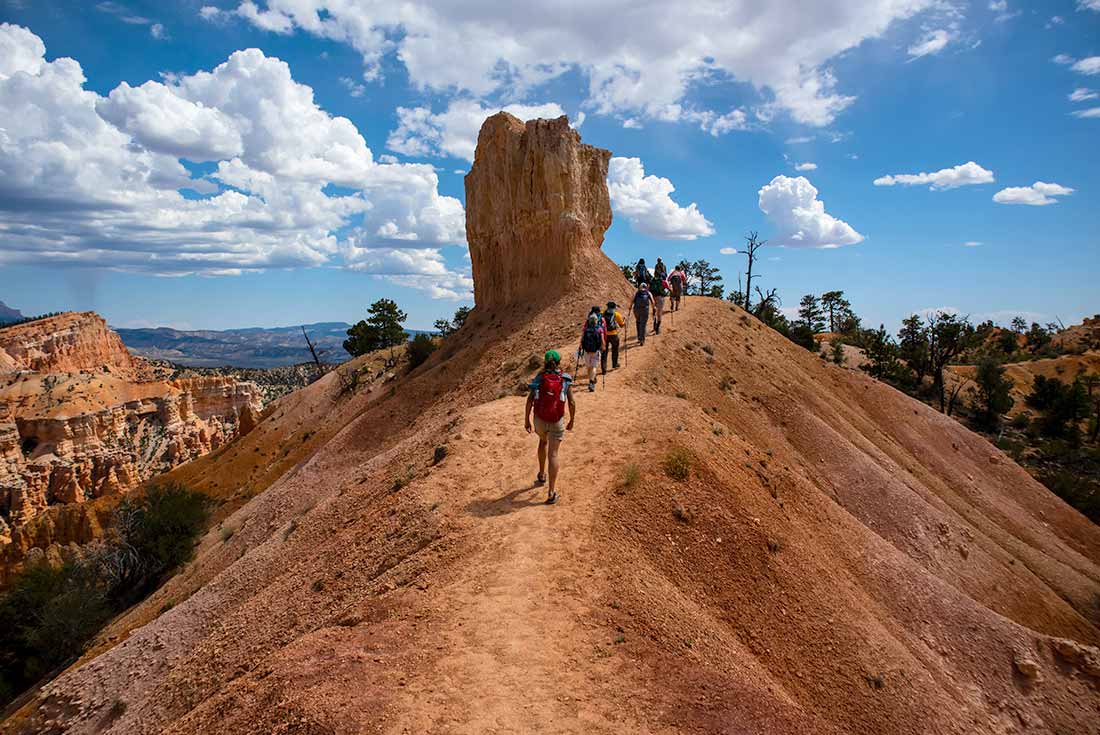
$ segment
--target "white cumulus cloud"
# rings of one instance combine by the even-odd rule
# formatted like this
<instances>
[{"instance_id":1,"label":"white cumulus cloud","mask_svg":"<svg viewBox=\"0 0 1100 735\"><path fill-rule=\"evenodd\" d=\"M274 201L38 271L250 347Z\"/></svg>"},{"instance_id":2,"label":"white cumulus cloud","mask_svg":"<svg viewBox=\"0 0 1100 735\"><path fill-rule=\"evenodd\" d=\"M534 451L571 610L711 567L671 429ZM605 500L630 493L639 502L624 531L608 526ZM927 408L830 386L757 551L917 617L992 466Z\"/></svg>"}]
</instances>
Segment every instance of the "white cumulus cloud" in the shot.
<instances>
[{"instance_id":1,"label":"white cumulus cloud","mask_svg":"<svg viewBox=\"0 0 1100 735\"><path fill-rule=\"evenodd\" d=\"M939 190L950 189L968 185L974 185L990 183L994 182L994 174L973 161L930 173L924 172L916 174L899 174L887 175L877 178L872 182L876 186L913 185L929 184L931 190Z\"/></svg>"},{"instance_id":2,"label":"white cumulus cloud","mask_svg":"<svg viewBox=\"0 0 1100 735\"><path fill-rule=\"evenodd\" d=\"M1075 60L1074 58L1066 54L1059 54L1050 59L1055 63L1065 65L1073 64Z\"/></svg>"},{"instance_id":3,"label":"white cumulus cloud","mask_svg":"<svg viewBox=\"0 0 1100 735\"><path fill-rule=\"evenodd\" d=\"M730 255L737 254L737 249L732 247L722 247L719 252L724 255Z\"/></svg>"},{"instance_id":4,"label":"white cumulus cloud","mask_svg":"<svg viewBox=\"0 0 1100 735\"><path fill-rule=\"evenodd\" d=\"M694 203L685 207L678 204L670 197L675 188L669 179L652 175L646 175L641 161L637 158L612 157L609 164L608 187L613 210L627 219L635 231L655 238L677 240L692 240L714 234L714 228Z\"/></svg>"},{"instance_id":5,"label":"white cumulus cloud","mask_svg":"<svg viewBox=\"0 0 1100 735\"><path fill-rule=\"evenodd\" d=\"M771 239L774 243L791 247L833 248L860 243L865 238L844 221L826 213L824 203L817 198L818 190L803 176L793 178L780 175L759 190L758 208L777 225L777 234Z\"/></svg>"},{"instance_id":6,"label":"white cumulus cloud","mask_svg":"<svg viewBox=\"0 0 1100 735\"><path fill-rule=\"evenodd\" d=\"M1036 182L1030 186L1024 187L1008 187L997 192L993 197L993 201L1003 204L1016 204L1036 206L1044 206L1058 203L1054 197L1071 195L1076 190L1054 183Z\"/></svg>"},{"instance_id":7,"label":"white cumulus cloud","mask_svg":"<svg viewBox=\"0 0 1100 735\"><path fill-rule=\"evenodd\" d=\"M798 171L814 171L819 167L814 163L808 162L796 164L795 169Z\"/></svg>"},{"instance_id":8,"label":"white cumulus cloud","mask_svg":"<svg viewBox=\"0 0 1100 735\"><path fill-rule=\"evenodd\" d=\"M662 120L681 119L690 89L711 79L734 78L751 84L799 123L826 126L855 99L841 91L828 63L844 52L885 34L893 25L922 13L944 15L946 4L938 0L823 0L810 4L793 0L718 3L695 0L679 3L651 0L624 3L611 0L596 0L564 6L552 0L535 0L522 4L410 2L398 3L351 2L347 0L244 0L227 11L266 31L283 34L297 30L353 46L362 56L368 78L380 74L386 56L402 64L414 86L439 93L457 92L480 98L510 92L524 92L569 73L579 73L588 84L587 107L605 115ZM204 18L218 18L223 14L203 8ZM727 119L717 129L737 122ZM717 119L729 114L712 112Z\"/></svg>"},{"instance_id":9,"label":"white cumulus cloud","mask_svg":"<svg viewBox=\"0 0 1100 735\"><path fill-rule=\"evenodd\" d=\"M1077 9L1080 11L1090 10L1096 12L1100 12L1100 0L1077 0Z\"/></svg>"},{"instance_id":10,"label":"white cumulus cloud","mask_svg":"<svg viewBox=\"0 0 1100 735\"><path fill-rule=\"evenodd\" d=\"M312 88L294 81L286 63L254 49L236 52L214 69L133 87L123 82L105 97L84 88L85 79L79 63L67 57L46 62L44 43L27 29L0 24L0 119L21 121L0 131L0 262L112 268L161 274L202 273L215 275L267 268L341 264L339 234L353 223L372 236L366 247L427 249L464 242L464 213L459 200L439 195L437 174L430 166L378 163L355 126L345 118L331 116L315 104ZM182 161L203 161L215 164L210 174L196 178Z\"/></svg>"}]
</instances>

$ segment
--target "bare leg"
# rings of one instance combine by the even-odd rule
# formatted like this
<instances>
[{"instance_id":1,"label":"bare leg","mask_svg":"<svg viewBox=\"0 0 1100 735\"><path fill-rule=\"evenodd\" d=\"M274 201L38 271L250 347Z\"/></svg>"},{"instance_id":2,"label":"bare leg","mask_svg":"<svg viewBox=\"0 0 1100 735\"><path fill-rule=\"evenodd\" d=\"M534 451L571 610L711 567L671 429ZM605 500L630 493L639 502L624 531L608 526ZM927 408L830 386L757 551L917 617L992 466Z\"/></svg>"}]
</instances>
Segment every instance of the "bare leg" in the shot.
<instances>
[{"instance_id":1,"label":"bare leg","mask_svg":"<svg viewBox=\"0 0 1100 735\"><path fill-rule=\"evenodd\" d=\"M561 440L550 439L548 448L549 470L549 487L548 489L550 497L555 495L556 481L559 468L559 460L558 456Z\"/></svg>"},{"instance_id":2,"label":"bare leg","mask_svg":"<svg viewBox=\"0 0 1100 735\"><path fill-rule=\"evenodd\" d=\"M538 452L539 470L538 477L546 477L546 469L547 455L548 439L545 437L540 437L539 439Z\"/></svg>"}]
</instances>

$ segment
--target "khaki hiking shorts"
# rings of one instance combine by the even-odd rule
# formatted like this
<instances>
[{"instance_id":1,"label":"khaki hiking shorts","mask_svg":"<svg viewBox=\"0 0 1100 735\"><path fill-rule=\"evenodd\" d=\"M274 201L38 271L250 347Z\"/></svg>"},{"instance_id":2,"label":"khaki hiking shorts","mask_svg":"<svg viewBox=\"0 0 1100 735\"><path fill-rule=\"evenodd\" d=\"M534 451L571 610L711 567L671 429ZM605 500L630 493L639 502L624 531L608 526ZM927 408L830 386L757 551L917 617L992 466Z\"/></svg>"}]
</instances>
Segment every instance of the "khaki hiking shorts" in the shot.
<instances>
[{"instance_id":1,"label":"khaki hiking shorts","mask_svg":"<svg viewBox=\"0 0 1100 735\"><path fill-rule=\"evenodd\" d=\"M565 419L564 415L558 422L552 423L544 421L536 415L533 418L533 427L536 434L541 438L545 438L552 439L556 441L563 441L565 434Z\"/></svg>"}]
</instances>

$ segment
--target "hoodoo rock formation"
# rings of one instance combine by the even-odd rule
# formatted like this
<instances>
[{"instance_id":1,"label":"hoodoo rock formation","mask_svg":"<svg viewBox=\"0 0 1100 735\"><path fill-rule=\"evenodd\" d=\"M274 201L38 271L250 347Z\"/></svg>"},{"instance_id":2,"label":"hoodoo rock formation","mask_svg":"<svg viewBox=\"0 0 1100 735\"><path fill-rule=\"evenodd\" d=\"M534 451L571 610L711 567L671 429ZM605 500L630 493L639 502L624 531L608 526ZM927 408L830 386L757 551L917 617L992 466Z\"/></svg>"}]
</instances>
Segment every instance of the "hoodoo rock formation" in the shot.
<instances>
[{"instance_id":1,"label":"hoodoo rock formation","mask_svg":"<svg viewBox=\"0 0 1100 735\"><path fill-rule=\"evenodd\" d=\"M611 152L582 143L565 116L553 120L539 119L523 122L504 111L487 118L480 130L474 164L465 178L467 235L472 263L476 306L490 309L522 301L541 303L582 286L608 283L608 279L621 278L617 267L599 250L612 217L606 180Z\"/></svg>"},{"instance_id":2,"label":"hoodoo rock formation","mask_svg":"<svg viewBox=\"0 0 1100 735\"><path fill-rule=\"evenodd\" d=\"M66 506L126 492L151 477L209 452L232 440L242 422L251 428L260 409L259 390L254 384L219 376L164 381L148 379L140 359L134 359L102 318L91 312L65 314L0 330L0 354L8 357L0 367L0 585L19 567L30 549L52 550L93 540L98 526Z\"/></svg>"}]
</instances>

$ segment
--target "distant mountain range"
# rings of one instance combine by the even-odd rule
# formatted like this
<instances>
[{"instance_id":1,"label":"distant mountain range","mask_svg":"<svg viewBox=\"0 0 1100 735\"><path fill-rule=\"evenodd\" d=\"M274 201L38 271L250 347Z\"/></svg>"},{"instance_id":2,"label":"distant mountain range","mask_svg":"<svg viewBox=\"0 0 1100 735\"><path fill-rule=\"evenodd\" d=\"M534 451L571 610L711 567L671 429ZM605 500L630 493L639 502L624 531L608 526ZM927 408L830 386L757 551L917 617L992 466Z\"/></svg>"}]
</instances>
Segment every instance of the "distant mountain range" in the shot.
<instances>
[{"instance_id":1,"label":"distant mountain range","mask_svg":"<svg viewBox=\"0 0 1100 735\"><path fill-rule=\"evenodd\" d=\"M302 335L302 326L269 328L258 327L226 330L205 330L185 331L164 327L159 328L115 329L130 352L147 358L164 360L190 367L212 367L271 368L293 365L313 360ZM323 362L341 363L349 357L342 344L351 325L343 322L324 322L304 325ZM422 330L406 330L413 336Z\"/></svg>"},{"instance_id":2,"label":"distant mountain range","mask_svg":"<svg viewBox=\"0 0 1100 735\"><path fill-rule=\"evenodd\" d=\"M24 318L24 315L17 309L10 308L2 301L0 301L0 323L4 323L18 321Z\"/></svg>"}]
</instances>

